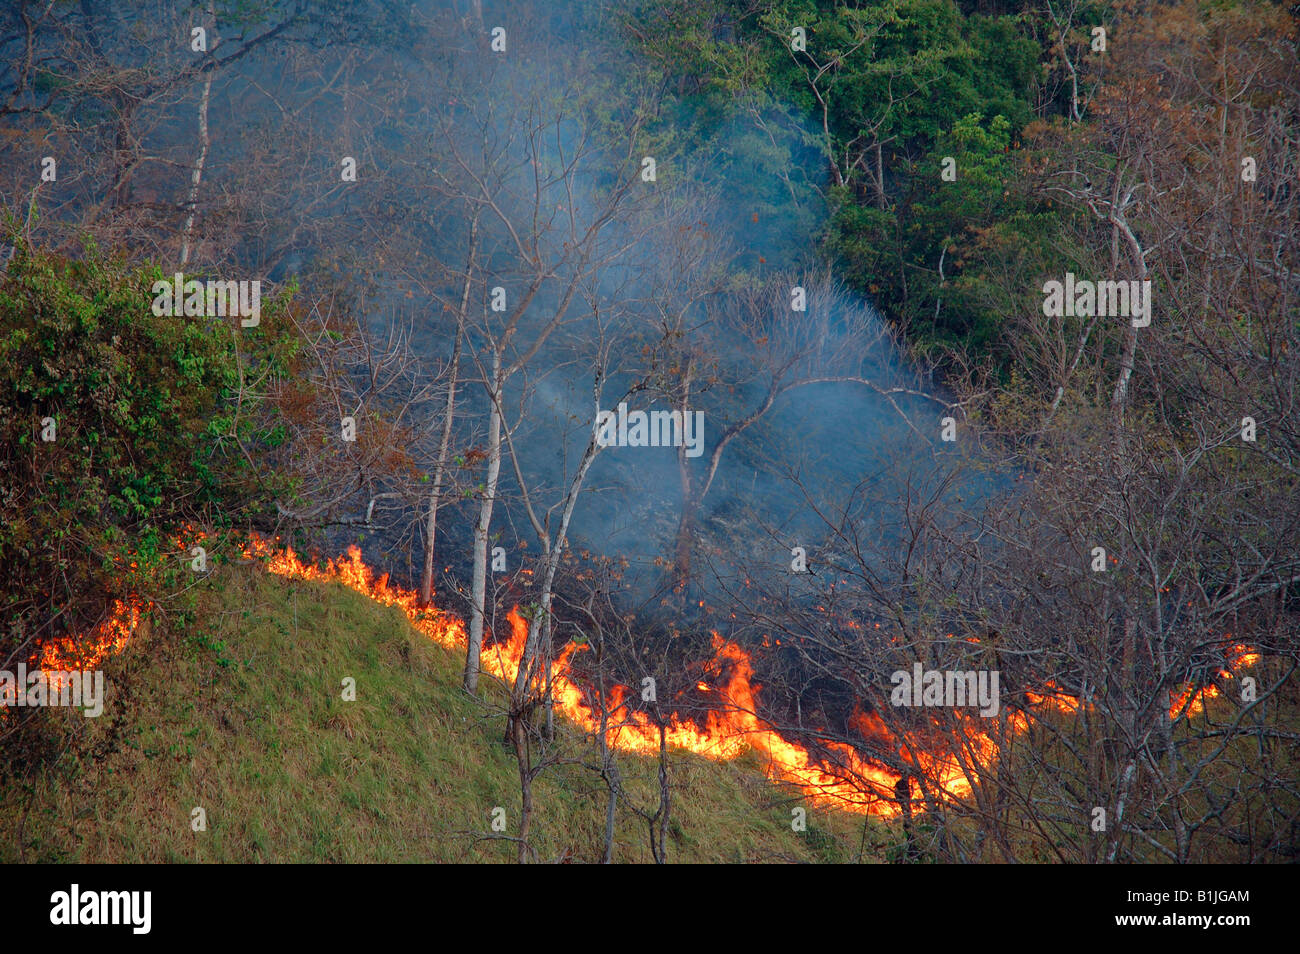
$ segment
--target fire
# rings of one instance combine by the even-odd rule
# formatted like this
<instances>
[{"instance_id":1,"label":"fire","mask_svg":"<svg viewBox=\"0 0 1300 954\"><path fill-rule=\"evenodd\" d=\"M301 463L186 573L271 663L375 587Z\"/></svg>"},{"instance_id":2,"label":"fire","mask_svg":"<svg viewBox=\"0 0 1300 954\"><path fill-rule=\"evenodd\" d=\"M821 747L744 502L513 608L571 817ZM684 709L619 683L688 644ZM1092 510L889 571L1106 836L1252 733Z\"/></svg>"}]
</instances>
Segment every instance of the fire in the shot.
<instances>
[{"instance_id":1,"label":"fire","mask_svg":"<svg viewBox=\"0 0 1300 954\"><path fill-rule=\"evenodd\" d=\"M42 645L38 667L48 673L81 671L97 669L109 656L121 651L139 626L143 605L138 599L114 601L109 617L95 628L89 637L79 640L69 637L52 640ZM50 689L62 689L62 677L49 677Z\"/></svg>"},{"instance_id":2,"label":"fire","mask_svg":"<svg viewBox=\"0 0 1300 954\"><path fill-rule=\"evenodd\" d=\"M67 681L63 674L96 669L110 656L122 650L139 626L143 606L139 600L115 600L108 618L93 629L87 637L79 640L68 636L51 640L41 646L38 664L31 669L44 671L48 692L60 692ZM0 707L0 723L9 718L8 707Z\"/></svg>"},{"instance_id":3,"label":"fire","mask_svg":"<svg viewBox=\"0 0 1300 954\"><path fill-rule=\"evenodd\" d=\"M721 703L700 722L670 714L662 727L666 744L715 760L732 760L752 751L763 757L768 778L797 787L810 802L889 819L902 813L897 794L904 779L910 793L918 775L937 787L936 797L950 801L970 796L973 782L996 761L1002 748L981 719L959 717L954 725L937 726L952 752L937 755L912 738L896 739L876 714L855 710L849 724L895 764L915 767L913 771L900 771L865 759L853 745L825 740L823 754L814 754L760 719L751 656L741 646L712 634L715 657L727 674L719 686L700 681L696 688ZM376 575L363 561L359 549L351 546L344 556L319 566L255 537L245 546L244 556L263 560L268 571L286 578L337 582L383 605L400 607L414 628L445 649L463 652L468 642L464 620L444 610L420 605L416 593L391 584L387 574ZM96 667L110 655L122 649L139 626L145 606L138 600L116 602L111 617L86 640L61 639L43 646L40 665L45 670L72 670ZM650 715L628 705L629 688L616 684L605 703L609 747L629 753L656 756L660 746L660 727ZM596 701L570 677L570 660L585 647L570 643L550 665L554 709L588 733L598 732L601 721ZM480 661L482 671L511 685L519 674L529 625L516 606L507 616L511 636L483 648ZM1193 716L1220 692L1215 686L1188 687L1171 698L1170 718ZM1081 701L1049 682L1042 694L1026 693L1032 709L1078 713ZM1000 725L1003 732L1016 736L1029 728L1027 715L1010 710ZM1236 644L1228 661L1233 668L1252 665L1261 658L1244 644ZM189 529L176 543L185 550L196 537Z\"/></svg>"},{"instance_id":4,"label":"fire","mask_svg":"<svg viewBox=\"0 0 1300 954\"><path fill-rule=\"evenodd\" d=\"M1203 711L1206 700L1220 696L1220 691L1215 685L1207 685L1197 689L1191 686L1184 687L1179 693L1171 695L1170 718L1175 719L1185 716L1194 716ZM1231 647L1227 660L1230 668L1220 669L1219 676L1226 680L1234 679L1232 668L1237 670L1255 665L1261 658L1259 653L1252 651L1247 645L1238 643Z\"/></svg>"},{"instance_id":5,"label":"fire","mask_svg":"<svg viewBox=\"0 0 1300 954\"><path fill-rule=\"evenodd\" d=\"M797 785L811 801L883 817L896 816L901 810L892 793L901 775L866 761L848 744L827 742L841 768L835 771L823 765L804 747L788 740L757 717L756 687L752 683L753 668L748 652L713 633L715 656L730 668L730 676L722 687L698 686L715 694L724 705L707 713L703 725L672 715L663 726L666 744L718 761L732 760L752 750L764 757L769 778ZM278 551L259 539L249 545L247 555L265 558L268 571L291 578L333 580L384 604L400 607L415 628L446 649L464 651L468 639L463 621L449 613L420 606L417 594L390 584L387 574L376 576L353 546L342 559L327 561L323 569L302 560L290 549ZM659 752L659 727L650 715L628 706L628 687L615 686L607 703L608 738L611 749L652 756ZM569 659L580 648L572 644L552 662L551 681L555 710L587 732L597 732L601 723L595 702L570 678ZM529 625L515 608L508 615L510 638L482 648L481 670L510 684L517 678ZM940 774L943 791L953 798L970 793L970 782L960 766L922 757L921 770ZM984 755L996 752L991 743L982 745ZM880 794L866 793L856 777Z\"/></svg>"},{"instance_id":6,"label":"fire","mask_svg":"<svg viewBox=\"0 0 1300 954\"><path fill-rule=\"evenodd\" d=\"M1188 685L1170 694L1169 719L1174 720L1195 716L1202 712L1206 701L1222 695L1215 685L1205 685L1198 688ZM1050 708L1066 714L1075 714L1081 709L1081 703L1078 698L1061 690L1053 682L1048 682L1044 694L1026 693L1027 699L1036 708ZM1226 654L1229 668L1219 670L1219 676L1227 681L1235 678L1232 671L1250 667L1259 662L1261 656L1244 644L1238 643L1230 647Z\"/></svg>"}]
</instances>

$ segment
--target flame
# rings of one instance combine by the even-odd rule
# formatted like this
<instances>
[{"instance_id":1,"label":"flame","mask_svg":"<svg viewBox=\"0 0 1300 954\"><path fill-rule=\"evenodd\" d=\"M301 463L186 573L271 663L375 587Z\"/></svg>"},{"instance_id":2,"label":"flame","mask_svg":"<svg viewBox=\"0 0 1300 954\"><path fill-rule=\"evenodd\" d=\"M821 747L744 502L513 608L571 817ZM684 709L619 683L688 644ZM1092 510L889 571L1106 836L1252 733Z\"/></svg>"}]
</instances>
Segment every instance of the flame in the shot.
<instances>
[{"instance_id":1,"label":"flame","mask_svg":"<svg viewBox=\"0 0 1300 954\"><path fill-rule=\"evenodd\" d=\"M950 801L970 796L973 784L997 759L1002 749L985 720L958 714L954 724L935 724L936 736L946 738L948 751L938 755L915 738L895 738L877 714L855 710L848 724L892 763L913 767L913 771L900 771L864 758L853 745L825 739L818 754L788 739L758 716L758 699L750 653L713 632L712 643L719 670L728 674L719 686L700 681L695 688L721 703L707 712L702 723L670 713L662 726L664 743L717 761L729 761L752 751L762 757L768 778L796 786L810 802L887 819L902 813L897 793L902 784L912 793L918 775L937 788L936 797ZM337 582L383 605L400 607L414 628L445 649L464 652L468 642L464 620L446 611L420 604L417 593L391 584L387 574L375 575L354 545L342 557L319 566L256 536L244 548L244 556L262 560L267 571L286 578ZM123 648L137 628L146 605L136 599L115 602L110 618L85 640L63 639L46 644L41 653L41 668L54 671L92 668ZM661 729L650 714L629 705L629 687L614 685L606 696L606 732L611 749L652 756L659 752ZM600 731L599 703L569 677L572 655L586 648L570 642L550 665L554 708L589 734ZM481 671L512 685L523 661L529 624L516 607L507 615L510 637L483 648L480 659ZM1170 718L1196 715L1219 691L1215 686L1187 687L1171 696ZM1074 714L1081 708L1080 700L1049 682L1042 693L1025 693L1032 708ZM1017 736L1029 727L1027 714L1008 710L1001 723L1002 732ZM1235 644L1227 662L1233 668L1252 665L1261 657L1243 644ZM175 541L184 550L202 535L189 528ZM1219 674L1229 680L1233 674L1226 669Z\"/></svg>"},{"instance_id":2,"label":"flame","mask_svg":"<svg viewBox=\"0 0 1300 954\"><path fill-rule=\"evenodd\" d=\"M1198 687L1188 684L1170 694L1169 718L1175 721L1200 714L1204 709L1205 702L1222 695L1217 686L1209 684ZM1027 700L1036 708L1050 708L1062 713L1071 714L1077 713L1082 705L1078 698L1064 691L1049 681L1044 695L1026 691ZM1254 666L1262 657L1245 644L1238 643L1231 646L1225 654L1229 668L1219 669L1219 676L1227 681L1235 678L1233 671Z\"/></svg>"},{"instance_id":3,"label":"flame","mask_svg":"<svg viewBox=\"0 0 1300 954\"><path fill-rule=\"evenodd\" d=\"M1044 695L1026 691L1026 698L1034 708L1049 708L1065 714L1073 714L1079 711L1080 703L1077 697L1061 690L1054 682L1050 681L1046 684Z\"/></svg>"},{"instance_id":4,"label":"flame","mask_svg":"<svg viewBox=\"0 0 1300 954\"><path fill-rule=\"evenodd\" d=\"M61 690L64 681L62 677L53 675L58 672L71 672L97 669L108 657L121 651L138 628L144 606L139 599L114 600L109 617L84 638L65 637L48 641L41 647L39 668L47 673L48 684L51 690Z\"/></svg>"},{"instance_id":5,"label":"flame","mask_svg":"<svg viewBox=\"0 0 1300 954\"><path fill-rule=\"evenodd\" d=\"M716 658L731 670L725 685L707 688L722 700L722 707L708 711L702 724L673 715L664 720L664 743L718 761L731 761L752 750L762 755L769 778L797 785L809 800L888 818L902 811L894 798L894 787L902 775L866 761L848 744L828 742L827 746L841 765L834 769L824 765L803 746L789 741L759 718L750 654L714 633L713 642ZM265 559L269 572L292 578L336 581L384 605L399 606L415 628L446 649L465 651L467 636L463 620L444 611L420 606L417 594L390 584L387 574L377 576L363 561L357 547L350 547L344 557L326 562L323 568L302 560L290 549L277 551L263 540L255 539L246 550L247 555ZM649 714L630 707L628 687L614 686L606 702L609 747L634 754L657 755L660 744L660 728ZM587 732L599 731L600 720L596 704L569 676L570 656L581 648L571 643L551 664L551 684L556 710ZM529 625L516 608L509 613L510 637L482 649L481 670L510 684L518 677ZM971 784L958 765L947 766L926 756L921 769L930 772L941 769L941 787L954 798L969 793ZM866 792L859 778L879 793Z\"/></svg>"},{"instance_id":6,"label":"flame","mask_svg":"<svg viewBox=\"0 0 1300 954\"><path fill-rule=\"evenodd\" d=\"M1171 693L1170 718L1175 720L1184 716L1189 717L1202 713L1206 701L1217 697L1222 694L1216 685L1206 685L1198 688L1188 685L1175 694ZM1262 657L1244 644L1239 643L1232 646L1227 655L1229 668L1219 670L1220 677L1228 681L1235 677L1231 669L1238 670L1255 665Z\"/></svg>"},{"instance_id":7,"label":"flame","mask_svg":"<svg viewBox=\"0 0 1300 954\"><path fill-rule=\"evenodd\" d=\"M69 636L49 640L41 646L38 663L28 673L38 669L43 672L48 692L60 693L68 680L64 677L77 672L97 669L109 656L121 651L139 626L144 605L137 599L113 601L109 616L82 639ZM10 714L8 706L0 706L0 722L7 720ZM25 687L18 687L18 691L25 691Z\"/></svg>"}]
</instances>

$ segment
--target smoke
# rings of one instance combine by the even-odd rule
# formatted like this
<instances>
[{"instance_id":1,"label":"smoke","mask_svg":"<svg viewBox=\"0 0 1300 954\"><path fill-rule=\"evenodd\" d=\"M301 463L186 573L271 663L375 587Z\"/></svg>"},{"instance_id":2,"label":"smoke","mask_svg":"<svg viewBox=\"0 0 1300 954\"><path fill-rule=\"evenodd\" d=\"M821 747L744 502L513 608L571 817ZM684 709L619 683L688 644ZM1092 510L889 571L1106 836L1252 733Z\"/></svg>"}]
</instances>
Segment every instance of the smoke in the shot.
<instances>
[{"instance_id":1,"label":"smoke","mask_svg":"<svg viewBox=\"0 0 1300 954\"><path fill-rule=\"evenodd\" d=\"M689 500L679 455L673 447L622 446L604 449L592 467L570 531L572 548L630 561L625 586L641 599L663 580L663 562L674 560L684 509L697 508L689 535L701 566L726 586L763 568L788 575L792 547L815 549L826 539L828 515L864 505L879 519L899 503L900 488L941 483L954 449L939 439L945 398L907 358L873 305L834 282L812 252L827 210L813 133L785 105L749 98L717 117L687 96L654 100L635 91L634 62L609 19L590 30L595 4L558 5L547 22L522 21L507 7L485 6L483 27L461 19L462 41L443 49L436 64L396 60L421 72L400 119L384 118L375 135L394 169L428 143L431 193L391 180L371 204L402 201L428 226L412 232L412 251L452 273L439 295L454 304L465 259L475 190L487 187L499 204L479 221L483 252L472 295L483 319L467 343L482 356L493 328L488 290L501 287L510 303L528 293L531 274L519 266L519 239L499 218L534 227L523 243L556 267L518 326L516 356L560 305L568 279L592 258L605 263L582 281L564 323L506 389L513 443L534 504L544 510L561 497L590 437L596 414L626 400L632 410L701 413L705 426L704 455L684 463L699 500ZM513 470L504 465L498 540L513 557L533 542ZM608 208L612 193L630 190L582 262L566 258L565 249ZM449 353L451 330L431 314L416 342L432 361ZM447 564L468 569L467 507L448 526ZM473 419L487 412L482 387L466 382L461 407ZM445 24L447 7L425 3L423 22ZM505 52L493 52L486 39L498 23L505 31ZM882 554L896 539L885 517L878 542ZM596 352L609 356L602 381L592 380ZM686 397L681 369L689 361L693 376ZM654 159L654 181L644 181L645 159ZM597 382L605 387L600 408L592 399ZM730 434L713 472L714 448Z\"/></svg>"},{"instance_id":2,"label":"smoke","mask_svg":"<svg viewBox=\"0 0 1300 954\"><path fill-rule=\"evenodd\" d=\"M369 327L381 339L406 321L429 380L445 371L455 333L451 318L467 297L470 315L460 382L455 448L464 455L482 446L487 401L480 381L488 349L515 304L528 300L505 356L523 360L539 330L563 307L564 320L505 388L511 442L537 511L547 513L570 481L601 409L702 413L704 454L683 463L674 447L620 446L603 449L591 470L571 530L571 547L630 561L629 593L649 593L688 537L695 557L725 586L760 569L788 575L792 547L814 551L827 540L829 516L865 506L880 522L881 552L891 546L890 516L905 487L937 483L961 452L939 438L946 398L909 362L880 314L829 276L815 249L827 214L825 167L814 130L792 107L762 94L691 90L667 81L625 42L639 26L625 5L588 0L531 4L376 0L325 11L214 71L208 117L210 136L194 248L221 276L314 282L321 269L363 286ZM156 193L186 196L190 188L198 86L175 99L150 105L147 150L176 159L158 171ZM473 498L482 470L454 467L455 488L439 526L438 565L466 577ZM517 567L535 543L513 467L506 462L493 530ZM108 54L148 61L154 54L134 17L115 14L95 36ZM412 538L416 500L404 512L381 506L388 528L364 541L372 560ZM219 54L240 43L234 23L217 24ZM331 545L357 542L349 529L332 531ZM503 315L490 310L498 288L507 304ZM540 283L532 259L549 265Z\"/></svg>"}]
</instances>

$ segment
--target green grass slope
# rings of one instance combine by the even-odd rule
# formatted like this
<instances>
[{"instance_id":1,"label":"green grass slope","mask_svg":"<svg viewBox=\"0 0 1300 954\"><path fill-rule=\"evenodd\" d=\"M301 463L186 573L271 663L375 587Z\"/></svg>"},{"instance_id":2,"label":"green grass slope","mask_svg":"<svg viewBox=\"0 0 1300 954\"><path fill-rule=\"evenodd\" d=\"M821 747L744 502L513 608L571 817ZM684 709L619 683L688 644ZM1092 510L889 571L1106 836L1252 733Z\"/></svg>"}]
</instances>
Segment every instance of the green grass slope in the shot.
<instances>
[{"instance_id":1,"label":"green grass slope","mask_svg":"<svg viewBox=\"0 0 1300 954\"><path fill-rule=\"evenodd\" d=\"M7 862L479 862L515 860L520 792L514 755L501 742L504 720L498 686L471 700L459 687L460 660L413 631L401 614L336 584L282 580L250 568L225 566L201 589L196 625L147 628L108 667L105 712L98 720L59 708L38 712L47 756L30 764L7 764L0 779L0 860ZM681 752L671 756L672 798L670 862L832 861L883 860L896 854L898 833L889 825L808 806L807 831L792 831L791 808L804 803L766 780L754 758L722 764ZM541 860L597 861L604 836L605 798L593 744L573 727L562 723L555 746L556 761L536 782L531 848ZM628 798L620 804L614 861L650 862L646 822L634 809L654 811L656 762L622 754L618 758ZM357 701L341 699L344 677L356 679ZM495 808L505 809L505 832L491 830ZM194 809L206 814L206 831L193 831Z\"/></svg>"}]
</instances>

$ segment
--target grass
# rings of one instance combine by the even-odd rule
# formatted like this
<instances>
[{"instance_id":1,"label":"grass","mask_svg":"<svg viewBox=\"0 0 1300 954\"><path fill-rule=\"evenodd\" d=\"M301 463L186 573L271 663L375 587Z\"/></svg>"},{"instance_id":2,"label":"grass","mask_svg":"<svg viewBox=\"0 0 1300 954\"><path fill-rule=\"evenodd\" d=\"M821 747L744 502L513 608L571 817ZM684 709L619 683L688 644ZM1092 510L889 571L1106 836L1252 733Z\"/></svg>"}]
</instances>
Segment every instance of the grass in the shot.
<instances>
[{"instance_id":1,"label":"grass","mask_svg":"<svg viewBox=\"0 0 1300 954\"><path fill-rule=\"evenodd\" d=\"M54 754L35 766L11 766L0 780L0 860L7 862L487 862L515 860L520 794L514 755L500 742L504 725L500 687L490 686L477 700L459 688L462 661L412 630L403 616L337 584L283 580L246 567L225 566L200 591L196 625L146 627L107 667L105 714L96 720L59 708L36 713ZM897 827L807 805L765 778L755 756L723 764L678 751L671 756L672 801L670 862L827 862L884 860L897 846ZM531 846L539 860L599 861L606 810L593 742L572 726L561 725L552 751L557 761L537 779ZM631 808L654 808L657 765L652 759L618 756L628 800L620 805L614 859L621 862L650 862L646 822ZM807 831L792 831L791 808L807 808ZM356 681L356 702L342 700L344 677ZM506 832L491 831L495 808L505 809ZM206 831L193 831L196 808L206 817Z\"/></svg>"}]
</instances>

